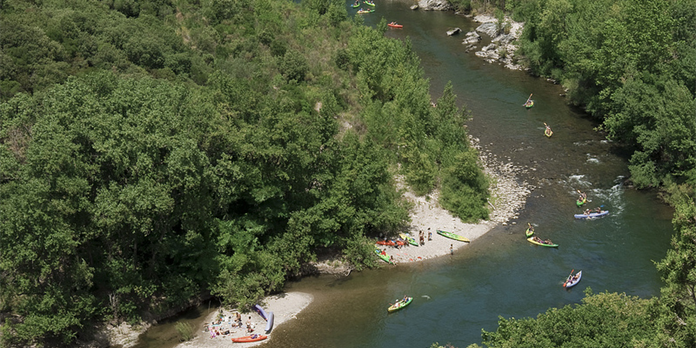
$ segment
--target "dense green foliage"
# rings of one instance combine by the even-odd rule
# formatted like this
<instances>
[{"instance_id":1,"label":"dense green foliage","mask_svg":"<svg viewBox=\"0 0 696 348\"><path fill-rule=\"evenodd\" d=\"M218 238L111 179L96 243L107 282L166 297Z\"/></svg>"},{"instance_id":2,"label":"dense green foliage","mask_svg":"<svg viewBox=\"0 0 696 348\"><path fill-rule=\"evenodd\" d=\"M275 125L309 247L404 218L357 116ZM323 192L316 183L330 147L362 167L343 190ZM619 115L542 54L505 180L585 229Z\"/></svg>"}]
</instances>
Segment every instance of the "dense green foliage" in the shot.
<instances>
[{"instance_id":1,"label":"dense green foliage","mask_svg":"<svg viewBox=\"0 0 696 348\"><path fill-rule=\"evenodd\" d=\"M696 204L696 30L696 0L656 1L638 0L509 0L504 4L491 4L511 11L515 19L526 22L520 52L533 73L554 78L567 88L570 101L585 108L602 122L601 129L606 131L610 138L629 148L632 154L630 161L631 179L637 187L663 186L668 201L675 207L673 247L657 265L665 283L660 296L646 300L617 294L587 294L582 304L557 309L553 308L534 319L500 319L496 332L483 332L483 342L489 347L627 347L696 347Z\"/></svg>"},{"instance_id":2,"label":"dense green foliage","mask_svg":"<svg viewBox=\"0 0 696 348\"><path fill-rule=\"evenodd\" d=\"M467 222L486 218L487 181L478 167L476 153L468 146L464 111L458 109L449 86L436 109L430 106L429 88L409 43L384 38L382 33L348 20L344 2L311 0L301 3L279 0L207 1L44 1L2 0L1 18L0 195L0 316L5 318L0 345L66 344L86 338L92 324L116 319L134 321L186 305L201 294L212 293L228 304L250 306L266 293L281 289L286 279L297 274L302 263L313 260L318 249L338 250L357 268L375 265L369 237L397 232L408 221L408 207L395 187L400 178L421 195L440 188L443 204Z\"/></svg>"},{"instance_id":3,"label":"dense green foliage","mask_svg":"<svg viewBox=\"0 0 696 348\"><path fill-rule=\"evenodd\" d=\"M516 19L525 21L520 53L524 54L527 64L535 74L551 77L561 82L568 90L569 101L584 106L588 112L601 120L609 138L625 144L633 154L630 160L631 180L639 187L658 186L670 177L679 182L696 181L696 33L696 0L657 1L647 0L510 0L506 2L507 9L512 10Z\"/></svg>"}]
</instances>

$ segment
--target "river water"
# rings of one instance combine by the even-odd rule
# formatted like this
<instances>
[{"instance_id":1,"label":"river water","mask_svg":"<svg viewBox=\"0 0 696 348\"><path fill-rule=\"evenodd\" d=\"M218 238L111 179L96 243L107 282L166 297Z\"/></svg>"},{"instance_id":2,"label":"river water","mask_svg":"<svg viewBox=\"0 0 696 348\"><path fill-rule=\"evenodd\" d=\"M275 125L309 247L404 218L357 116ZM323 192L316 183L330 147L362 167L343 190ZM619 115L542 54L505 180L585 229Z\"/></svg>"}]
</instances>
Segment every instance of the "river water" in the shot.
<instances>
[{"instance_id":1,"label":"river water","mask_svg":"<svg viewBox=\"0 0 696 348\"><path fill-rule=\"evenodd\" d=\"M463 35L448 37L446 31L459 26L466 33L478 25L467 18L448 12L409 10L410 2L377 2L377 12L365 16L365 24L375 26L382 17L404 25L404 29L389 29L386 35L398 39L409 38L431 83L433 100L439 96L448 81L452 81L459 103L471 110L473 119L468 123L470 134L479 139L484 150L495 155L504 163L510 162L525 170L520 178L535 187L514 225L499 226L451 256L422 262L353 273L347 277L320 276L289 283L286 290L311 293L316 299L294 319L274 329L273 339L263 346L270 348L331 347L428 347L435 342L463 348L473 343L481 344L481 330L495 331L499 315L505 318L535 317L550 308L579 303L589 287L594 292L621 292L642 297L658 296L661 282L653 262L664 258L673 230L671 224L672 210L657 199L654 192L636 191L621 184L628 174L626 156L594 129L598 125L580 110L568 106L561 87L519 71L512 71L497 64L489 64L472 53L464 53ZM572 215L580 210L575 205L576 189L587 191L591 208L602 205L611 212L608 217L591 221L576 221ZM173 342L156 327L141 337L141 347L171 347ZM561 245L557 249L534 246L524 240L526 222L535 224L537 235ZM390 314L386 312L389 302L406 295L415 297L413 303L403 310ZM561 285L572 269L583 270L583 280L575 287L566 291ZM527 111L522 105L531 92L536 105ZM554 134L550 139L543 135L544 121L552 127Z\"/></svg>"}]
</instances>

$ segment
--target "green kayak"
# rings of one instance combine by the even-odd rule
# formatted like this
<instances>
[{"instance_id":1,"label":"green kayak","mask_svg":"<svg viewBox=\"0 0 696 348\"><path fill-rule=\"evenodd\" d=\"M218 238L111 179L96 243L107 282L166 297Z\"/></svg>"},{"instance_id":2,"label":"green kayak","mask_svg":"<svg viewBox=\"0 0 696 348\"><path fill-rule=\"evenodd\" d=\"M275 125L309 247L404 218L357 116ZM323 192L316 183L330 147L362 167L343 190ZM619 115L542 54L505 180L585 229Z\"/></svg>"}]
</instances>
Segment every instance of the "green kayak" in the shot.
<instances>
[{"instance_id":1,"label":"green kayak","mask_svg":"<svg viewBox=\"0 0 696 348\"><path fill-rule=\"evenodd\" d=\"M535 240L534 239L533 237L530 237L526 239L531 243L534 244L541 246L548 247L558 247L558 244L550 243L542 243Z\"/></svg>"},{"instance_id":2,"label":"green kayak","mask_svg":"<svg viewBox=\"0 0 696 348\"><path fill-rule=\"evenodd\" d=\"M388 263L393 264L393 263L390 259L389 255L385 254L382 254L380 249L375 249L375 253L384 261Z\"/></svg>"},{"instance_id":3,"label":"green kayak","mask_svg":"<svg viewBox=\"0 0 696 348\"><path fill-rule=\"evenodd\" d=\"M412 237L407 235L404 233L400 233L400 237L405 240L410 244L416 246L418 246L418 242Z\"/></svg>"},{"instance_id":4,"label":"green kayak","mask_svg":"<svg viewBox=\"0 0 696 348\"><path fill-rule=\"evenodd\" d=\"M576 204L579 208L580 207L586 203L588 199L584 198L582 200L578 199L577 201L576 199Z\"/></svg>"},{"instance_id":5,"label":"green kayak","mask_svg":"<svg viewBox=\"0 0 696 348\"><path fill-rule=\"evenodd\" d=\"M534 233L534 231L533 231L528 228L525 233L526 237L528 237L528 238L532 236Z\"/></svg>"},{"instance_id":6,"label":"green kayak","mask_svg":"<svg viewBox=\"0 0 696 348\"><path fill-rule=\"evenodd\" d=\"M464 237L451 232L444 231L440 230L437 230L437 233L445 237L459 241L466 242L470 242L470 240Z\"/></svg>"},{"instance_id":7,"label":"green kayak","mask_svg":"<svg viewBox=\"0 0 696 348\"><path fill-rule=\"evenodd\" d=\"M413 299L412 297L406 297L405 299L399 300L388 308L388 312L393 312L403 308L411 303Z\"/></svg>"}]
</instances>

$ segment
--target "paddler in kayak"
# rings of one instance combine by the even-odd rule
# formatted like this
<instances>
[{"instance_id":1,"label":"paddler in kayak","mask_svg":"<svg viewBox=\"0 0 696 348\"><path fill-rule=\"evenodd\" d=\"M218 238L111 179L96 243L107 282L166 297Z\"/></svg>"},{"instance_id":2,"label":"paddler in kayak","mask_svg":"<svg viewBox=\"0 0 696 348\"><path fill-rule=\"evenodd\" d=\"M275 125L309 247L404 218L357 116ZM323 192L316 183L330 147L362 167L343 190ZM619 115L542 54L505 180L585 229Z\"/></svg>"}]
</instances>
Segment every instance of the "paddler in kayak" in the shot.
<instances>
[{"instance_id":1,"label":"paddler in kayak","mask_svg":"<svg viewBox=\"0 0 696 348\"><path fill-rule=\"evenodd\" d=\"M582 192L578 189L577 191L579 195L579 199L577 200L581 201L585 201L587 198L587 194L583 192Z\"/></svg>"}]
</instances>

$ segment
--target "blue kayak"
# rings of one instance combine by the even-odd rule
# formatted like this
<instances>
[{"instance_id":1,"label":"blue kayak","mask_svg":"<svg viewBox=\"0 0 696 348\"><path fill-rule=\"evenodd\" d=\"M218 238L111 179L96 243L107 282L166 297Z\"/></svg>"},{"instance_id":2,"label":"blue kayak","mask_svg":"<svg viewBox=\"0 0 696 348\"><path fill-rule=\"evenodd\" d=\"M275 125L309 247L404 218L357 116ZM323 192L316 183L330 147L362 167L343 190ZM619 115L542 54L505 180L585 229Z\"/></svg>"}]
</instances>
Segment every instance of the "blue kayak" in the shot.
<instances>
[{"instance_id":1,"label":"blue kayak","mask_svg":"<svg viewBox=\"0 0 696 348\"><path fill-rule=\"evenodd\" d=\"M588 214L574 214L574 217L577 219L591 219L605 216L609 214L609 212L607 211L602 211L600 212L595 212Z\"/></svg>"}]
</instances>

